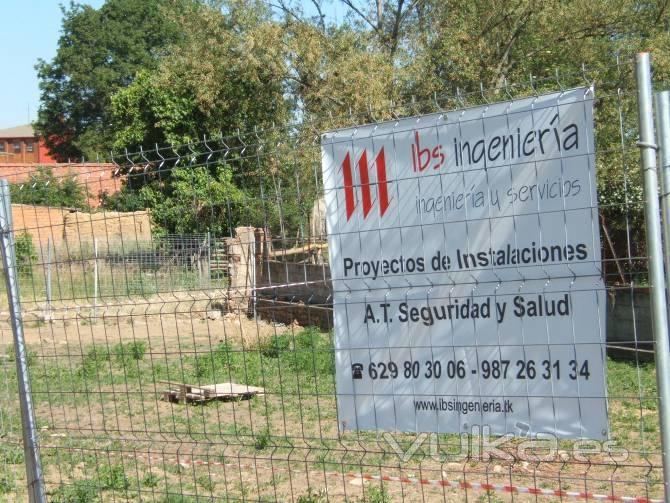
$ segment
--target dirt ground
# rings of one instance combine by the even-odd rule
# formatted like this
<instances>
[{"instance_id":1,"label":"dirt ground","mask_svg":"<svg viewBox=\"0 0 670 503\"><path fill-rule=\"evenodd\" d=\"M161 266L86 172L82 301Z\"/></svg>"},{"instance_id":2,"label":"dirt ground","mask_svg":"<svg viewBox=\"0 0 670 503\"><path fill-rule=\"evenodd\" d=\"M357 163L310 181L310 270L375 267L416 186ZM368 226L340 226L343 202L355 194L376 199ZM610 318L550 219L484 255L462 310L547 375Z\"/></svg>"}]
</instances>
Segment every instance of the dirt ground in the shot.
<instances>
[{"instance_id":1,"label":"dirt ground","mask_svg":"<svg viewBox=\"0 0 670 503\"><path fill-rule=\"evenodd\" d=\"M86 303L67 305L54 302L49 310L43 303L23 305L24 335L27 344L37 346L43 351L63 345L113 344L137 340L146 341L152 348L159 344L174 347L185 344L202 347L223 342L244 347L255 347L273 335L280 334L289 329L285 325L269 323L263 320L250 318L243 312L224 314L221 307L225 295L222 291L203 292L179 292L159 295L144 299L119 299L103 300L97 305ZM11 343L11 329L8 312L0 310L0 343L6 345Z\"/></svg>"},{"instance_id":2,"label":"dirt ground","mask_svg":"<svg viewBox=\"0 0 670 503\"><path fill-rule=\"evenodd\" d=\"M287 389L240 401L215 402L206 406L176 404L160 400L165 385L155 379L140 380L117 372L109 382L68 381L67 388L58 388L64 377L46 372L36 410L49 490L56 494L61 483L68 487L80 480L95 480L102 490L102 501L170 501L170 493L204 497L208 501L348 501L383 503L391 501L555 501L564 497L519 493L510 486L630 496L661 497L657 453L636 453L626 461L613 461L601 455L589 456L582 461L560 457L549 462L496 459L451 461L427 456L403 462L378 435L338 432L335 394L309 391L284 376ZM300 333L302 326L278 324L220 310L223 292L187 293L140 299L114 299L101 304L53 305L49 311L42 305L24 305L25 341L47 368L51 361L80 362L92 345L110 348L121 343L144 341L151 365L177 361L196 352L205 353L224 343L244 351L256 351L274 335ZM11 334L6 311L0 314L0 342L6 355L11 351ZM129 485L104 482L110 470L121 465ZM25 493L5 494L6 501L23 501ZM500 484L496 491L483 490L477 483ZM272 385L264 382L247 382L251 385ZM11 469L20 479L22 470ZM374 477L387 478L383 483Z\"/></svg>"}]
</instances>

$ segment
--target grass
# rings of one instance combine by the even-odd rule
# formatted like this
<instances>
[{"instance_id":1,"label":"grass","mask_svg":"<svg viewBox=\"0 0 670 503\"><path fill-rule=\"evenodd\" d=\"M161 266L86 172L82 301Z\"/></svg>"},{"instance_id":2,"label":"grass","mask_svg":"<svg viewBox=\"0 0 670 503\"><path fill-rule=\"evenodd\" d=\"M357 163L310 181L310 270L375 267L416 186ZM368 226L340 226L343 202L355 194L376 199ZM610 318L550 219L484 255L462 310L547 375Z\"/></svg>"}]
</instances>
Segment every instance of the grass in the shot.
<instances>
[{"instance_id":1,"label":"grass","mask_svg":"<svg viewBox=\"0 0 670 503\"><path fill-rule=\"evenodd\" d=\"M56 443L58 447L42 449L45 471L61 470L49 486L50 501L84 503L113 500L140 500L146 491L153 501L210 501L204 495L225 494L233 498L263 499L275 490L269 480L252 489L249 485L232 486L234 468L197 468L147 462L133 455L147 445L169 450L183 444L185 455L223 461L234 467L259 459L297 459L302 469L361 472L376 466L398 466L398 460L373 432L338 434L334 379L334 354L331 335L310 328L276 335L255 348L242 348L220 343L208 351L181 343L179 353L164 355L152 351L145 341L61 348L59 357L32 354L30 361L31 377L38 420L46 421L50 431L65 432L66 439L44 437L45 443ZM654 364L607 360L611 434L619 446L633 446L651 454L659 450L655 371ZM152 385L163 379L198 384L231 381L263 386L268 394L248 401L193 406L158 404ZM21 490L21 482L15 482L12 467L20 468L24 456L18 443L0 443L0 493ZM3 433L20 439L20 423L14 403L0 398L0 416L10 428ZM371 484L350 501L386 503L393 499L385 489ZM404 468L416 473L430 464L429 452L420 451ZM325 494L308 488L298 500L307 503L321 501ZM67 421L92 418L96 415L93 431ZM12 362L4 366L10 390L16 385ZM446 435L439 437L446 447L455 445L459 437ZM645 482L656 487L659 482L651 472ZM409 435L400 441L410 443L414 437ZM626 469L625 463L619 463L618 472ZM631 474L644 481L642 474Z\"/></svg>"}]
</instances>

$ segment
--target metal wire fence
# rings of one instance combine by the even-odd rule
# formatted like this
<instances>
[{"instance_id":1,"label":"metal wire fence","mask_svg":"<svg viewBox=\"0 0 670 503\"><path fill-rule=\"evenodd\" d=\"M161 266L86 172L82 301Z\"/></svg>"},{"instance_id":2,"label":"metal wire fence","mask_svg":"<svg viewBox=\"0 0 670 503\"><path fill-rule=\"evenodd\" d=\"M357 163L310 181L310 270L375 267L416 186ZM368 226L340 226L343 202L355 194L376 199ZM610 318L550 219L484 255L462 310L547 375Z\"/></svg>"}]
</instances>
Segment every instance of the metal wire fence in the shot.
<instances>
[{"instance_id":1,"label":"metal wire fence","mask_svg":"<svg viewBox=\"0 0 670 503\"><path fill-rule=\"evenodd\" d=\"M14 207L14 236L28 235L33 245L17 242L17 274L21 295L24 333L47 500L65 502L122 501L459 501L537 501L545 499L662 500L663 484L649 290L632 66L626 61L600 74L568 75L471 93L460 92L340 117L303 117L299 123L165 148L143 149L114 158L108 172L126 192L141 186L165 196L149 213L120 211L126 206L97 208L70 225L54 218L20 218L31 206ZM532 422L509 426L513 437L460 428L468 411L450 417L457 430L395 427L416 411L392 408L378 430L343 423L346 391L338 379L345 353L337 302L355 305L330 267L334 243L345 239L368 244L363 226L354 235L331 227L328 244L324 233L329 185L322 176L322 132L372 123L379 127L426 113L443 114L445 123L457 122L464 109L514 99L535 98L585 85L593 94L597 198L585 207L600 235L595 261L606 290L606 325L598 328L596 353L602 356L606 373L604 395L579 397L606 400L609 426L598 438L569 439L539 435ZM21 502L27 498L10 318L5 310L0 325L1 362L0 383L0 498ZM567 402L552 414L574 416L576 432L597 412ZM409 285L434 301L440 288L454 289L456 274L446 284L436 275L434 285ZM381 258L422 245L408 237L398 251L375 245ZM94 195L102 178L94 175L82 181ZM431 195L435 182L422 186L418 196ZM510 278L487 282L503 291ZM484 219L495 234L498 222L489 216ZM551 271L545 280L559 282L561 274ZM415 227L431 233L428 223L421 220ZM337 196L338 208L345 212L345 196ZM572 340L568 351L577 351L580 342ZM517 228L514 237L522 240L524 228ZM384 204L377 191L372 205ZM487 280L474 281L485 291Z\"/></svg>"}]
</instances>

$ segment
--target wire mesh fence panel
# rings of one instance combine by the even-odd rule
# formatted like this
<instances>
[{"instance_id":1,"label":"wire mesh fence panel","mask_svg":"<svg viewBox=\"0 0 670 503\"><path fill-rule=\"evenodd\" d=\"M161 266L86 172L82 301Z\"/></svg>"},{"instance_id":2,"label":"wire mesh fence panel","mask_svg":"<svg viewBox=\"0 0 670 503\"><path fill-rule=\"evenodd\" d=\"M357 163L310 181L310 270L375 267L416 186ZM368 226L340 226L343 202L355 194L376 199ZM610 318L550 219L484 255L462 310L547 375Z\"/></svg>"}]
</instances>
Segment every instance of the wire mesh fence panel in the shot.
<instances>
[{"instance_id":1,"label":"wire mesh fence panel","mask_svg":"<svg viewBox=\"0 0 670 503\"><path fill-rule=\"evenodd\" d=\"M652 340L632 65L623 62L594 75L568 75L471 93L450 94L343 117L301 117L300 123L128 154L75 179L84 197L77 211L32 203L42 178L11 178L18 273L42 461L49 501L465 501L535 501L547 499L663 498L658 406ZM482 321L429 320L430 308L495 299L518 296L518 287L566 300L562 333L553 333L545 312L536 324L518 324L516 343L494 327L496 339L475 347ZM1 411L0 491L10 500L23 500L20 439L10 332L6 311L2 323ZM374 145L375 134L411 116L420 134L437 139L442 127L419 116L426 114L463 134L470 111L498 119L509 140L480 129L481 146L443 143L444 154L406 133L415 146L405 177L395 172L394 133L385 133L384 149ZM413 274L408 259L421 256L426 265L436 258L424 245L437 233L453 255L458 248L476 261L525 242L538 230L540 236L557 232L566 242L555 250L539 241L527 245L544 276L535 277L518 262L442 268L443 255L429 274ZM581 114L594 114L595 144L583 145L592 157L573 169L561 104L576 86L588 98L579 104ZM482 403L523 398L529 419L486 432L480 418ZM353 148L350 157L328 157L329 140L357 128L372 132L369 150ZM538 122L533 136L524 136L508 110L512 99L528 99L527 115ZM481 211L476 188L496 185L505 186L496 205L509 207L508 224L489 205ZM585 218L600 240L567 256L573 227ZM574 355L583 354L578 310L594 319L591 368ZM413 213L414 224L365 227L364 216L386 214ZM353 245L382 261L381 266L347 263L341 252ZM539 123L555 120L537 107L550 92L559 101L555 113L561 129ZM542 349L565 357L534 356L525 340L534 330L545 337ZM556 158L538 160L540 153L520 155L553 143L555 134L561 135ZM355 321L366 346L346 347ZM601 404L606 404L607 426L594 434L589 425L600 418ZM394 324L404 324L405 342L390 344ZM581 206L567 209L571 191L589 195ZM334 215L357 224L353 233L329 220ZM101 205L94 201L103 187L119 189ZM578 282L586 266L597 271L588 287ZM346 179L334 184L321 173L329 169ZM483 152L467 174L462 156L478 157ZM421 407L430 408L431 425L422 424ZM450 225L462 225L462 234L445 235ZM588 169L595 169L597 187L589 187ZM493 242L500 233L512 237L512 243ZM540 217L551 202L555 219ZM477 238L476 226L488 229L487 239ZM351 354L366 354L358 370ZM555 427L537 426L543 413ZM416 191L412 206L396 207ZM138 190L154 204L146 211ZM471 347L474 360L456 356ZM504 156L505 148L516 149L514 161ZM59 174L53 180L62 185L71 179ZM388 320L378 309L388 301ZM516 309L529 310L528 296ZM355 388L358 378L370 388ZM506 409L498 417L516 417ZM378 303L372 316L366 306Z\"/></svg>"}]
</instances>

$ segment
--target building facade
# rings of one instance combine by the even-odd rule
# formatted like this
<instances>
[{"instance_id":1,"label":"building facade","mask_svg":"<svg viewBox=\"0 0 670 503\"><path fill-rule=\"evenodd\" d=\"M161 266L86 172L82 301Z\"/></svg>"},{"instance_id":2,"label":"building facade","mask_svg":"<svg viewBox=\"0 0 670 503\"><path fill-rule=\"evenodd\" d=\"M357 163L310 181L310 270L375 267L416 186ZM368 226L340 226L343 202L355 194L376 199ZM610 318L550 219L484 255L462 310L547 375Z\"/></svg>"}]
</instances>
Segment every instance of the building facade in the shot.
<instances>
[{"instance_id":1,"label":"building facade","mask_svg":"<svg viewBox=\"0 0 670 503\"><path fill-rule=\"evenodd\" d=\"M9 163L13 164L18 163L29 163L52 164L56 162L49 154L44 142L36 135L31 125L24 125L5 129L0 129L0 164Z\"/></svg>"}]
</instances>

